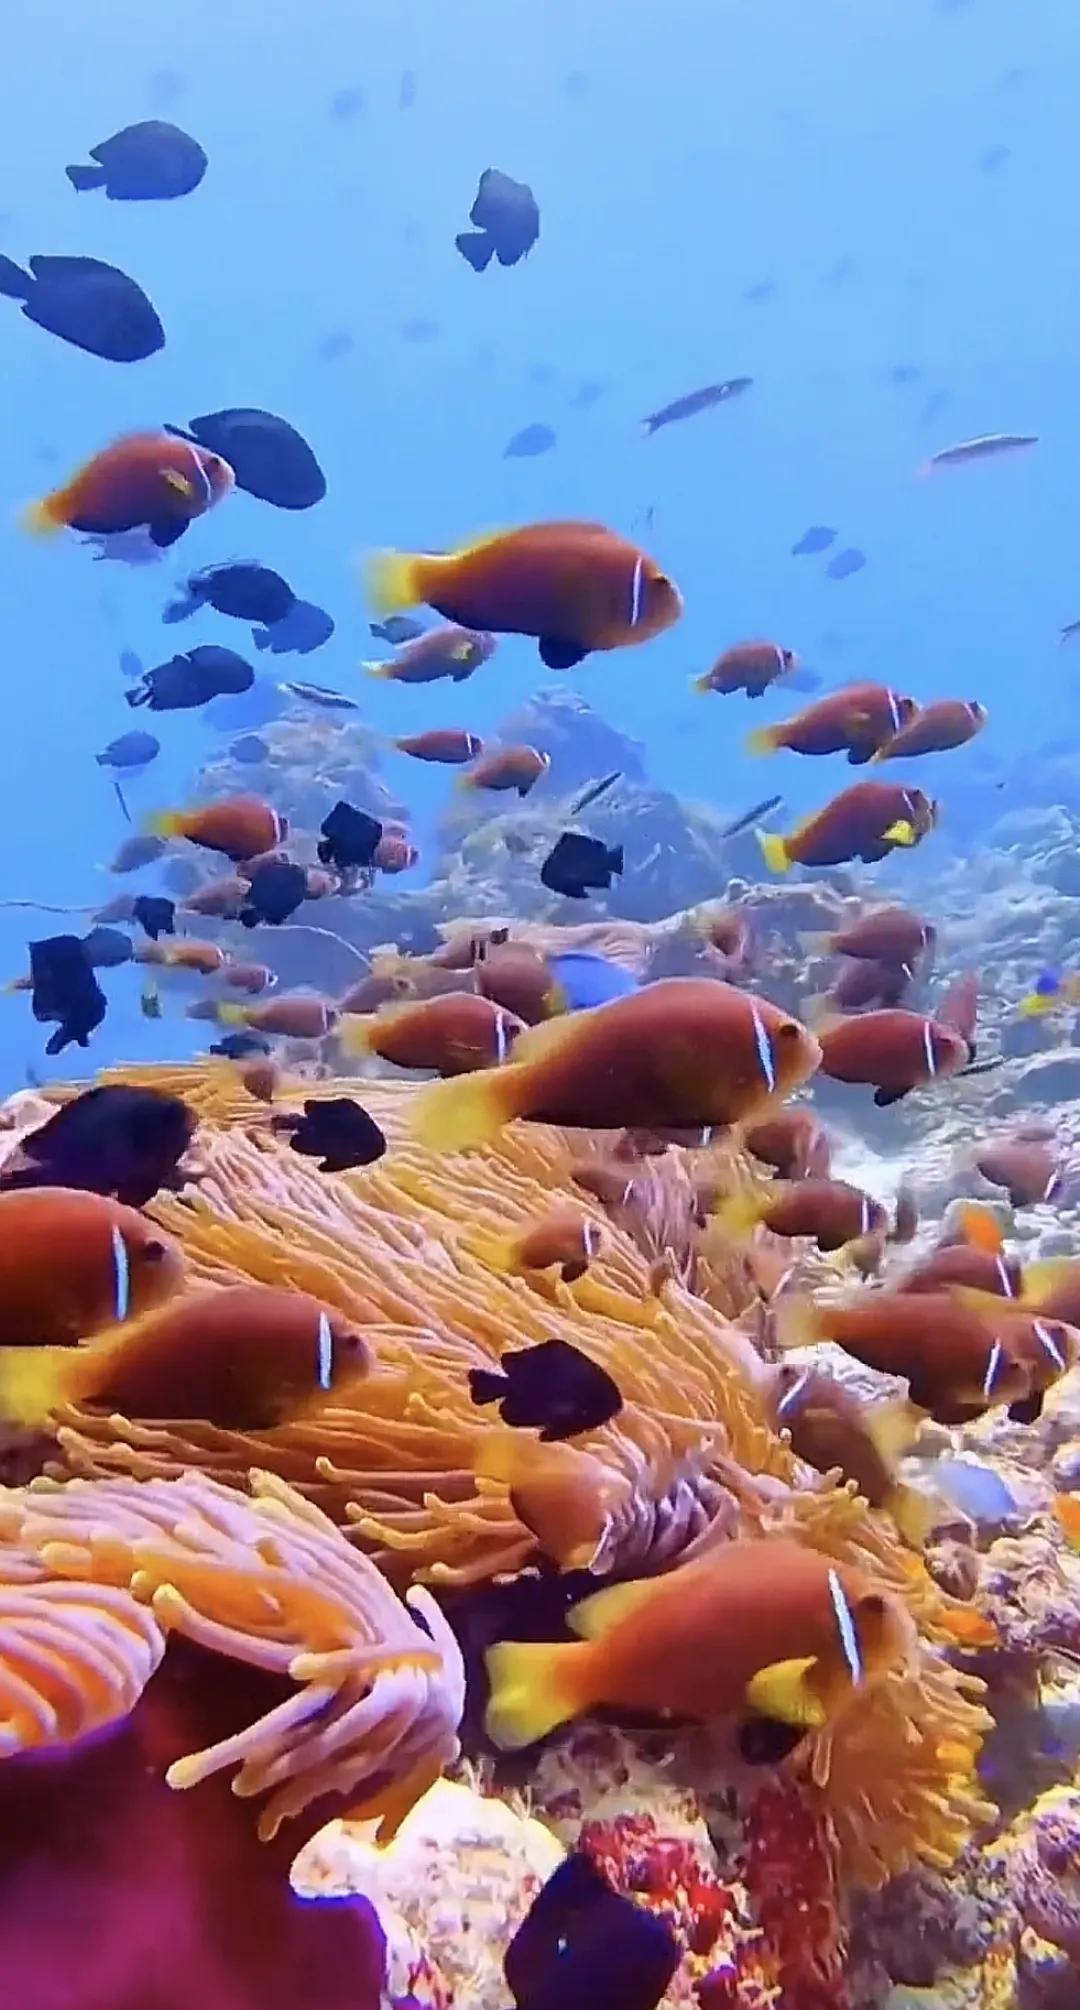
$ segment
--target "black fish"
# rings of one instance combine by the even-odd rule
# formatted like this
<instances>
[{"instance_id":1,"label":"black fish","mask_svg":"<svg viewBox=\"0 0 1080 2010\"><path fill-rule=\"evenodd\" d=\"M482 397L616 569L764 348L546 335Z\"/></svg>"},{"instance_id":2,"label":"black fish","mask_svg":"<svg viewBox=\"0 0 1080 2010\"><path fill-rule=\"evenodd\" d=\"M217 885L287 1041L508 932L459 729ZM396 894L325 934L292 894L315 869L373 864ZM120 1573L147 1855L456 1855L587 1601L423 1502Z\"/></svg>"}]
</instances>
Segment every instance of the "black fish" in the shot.
<instances>
[{"instance_id":1,"label":"black fish","mask_svg":"<svg viewBox=\"0 0 1080 2010\"><path fill-rule=\"evenodd\" d=\"M324 1100L305 1100L303 1117L290 1115L276 1119L274 1129L290 1131L290 1147L298 1153L321 1161L319 1171L335 1173L374 1163L386 1152L386 1139L380 1128L360 1104L347 1097L336 1097Z\"/></svg>"},{"instance_id":2,"label":"black fish","mask_svg":"<svg viewBox=\"0 0 1080 2010\"><path fill-rule=\"evenodd\" d=\"M1059 644L1064 644L1075 638L1080 632L1080 621L1074 621L1061 628L1058 639Z\"/></svg>"},{"instance_id":3,"label":"black fish","mask_svg":"<svg viewBox=\"0 0 1080 2010\"><path fill-rule=\"evenodd\" d=\"M356 702L342 693L329 688L300 680L283 682L279 687L281 691L323 709L343 711L354 711L359 709Z\"/></svg>"},{"instance_id":4,"label":"black fish","mask_svg":"<svg viewBox=\"0 0 1080 2010\"><path fill-rule=\"evenodd\" d=\"M76 191L104 188L107 197L114 200L172 199L189 193L199 185L207 168L207 155L194 139L175 125L153 119L127 127L88 151L96 166L69 165L65 172Z\"/></svg>"},{"instance_id":5,"label":"black fish","mask_svg":"<svg viewBox=\"0 0 1080 2010\"><path fill-rule=\"evenodd\" d=\"M414 639L425 632L423 623L410 616L394 614L383 621L369 624L369 631L374 637L384 640L391 646L395 647Z\"/></svg>"},{"instance_id":6,"label":"black fish","mask_svg":"<svg viewBox=\"0 0 1080 2010\"><path fill-rule=\"evenodd\" d=\"M600 1427L620 1412L623 1398L613 1379L568 1341L552 1339L519 1351L502 1354L503 1373L491 1370L469 1370L468 1379L471 1400L478 1406L498 1402L503 1423L512 1427L537 1428L543 1442L560 1441Z\"/></svg>"},{"instance_id":7,"label":"black fish","mask_svg":"<svg viewBox=\"0 0 1080 2010\"><path fill-rule=\"evenodd\" d=\"M175 903L163 896L138 895L132 903L131 917L152 941L157 941L162 934L175 935Z\"/></svg>"},{"instance_id":8,"label":"black fish","mask_svg":"<svg viewBox=\"0 0 1080 2010\"><path fill-rule=\"evenodd\" d=\"M257 1055L268 1055L272 1052L271 1041L264 1036L249 1030L239 1030L222 1035L222 1039L209 1047L209 1054L237 1061Z\"/></svg>"},{"instance_id":9,"label":"black fish","mask_svg":"<svg viewBox=\"0 0 1080 2010\"><path fill-rule=\"evenodd\" d=\"M178 596L166 606L162 618L165 623L172 624L187 619L201 606L209 606L219 613L247 621L273 624L285 618L295 605L295 595L285 579L275 571L255 563L226 563L208 567L190 576Z\"/></svg>"},{"instance_id":10,"label":"black fish","mask_svg":"<svg viewBox=\"0 0 1080 2010\"><path fill-rule=\"evenodd\" d=\"M115 267L88 257L33 256L27 273L7 257L0 255L0 294L22 302L25 317L69 343L106 360L132 362L151 356L165 345L164 329L150 301L134 281Z\"/></svg>"},{"instance_id":11,"label":"black fish","mask_svg":"<svg viewBox=\"0 0 1080 2010\"><path fill-rule=\"evenodd\" d=\"M269 650L272 654L291 653L307 654L324 645L335 632L334 619L323 608L304 600L294 599L292 606L285 616L274 621L272 626L252 632L257 650Z\"/></svg>"},{"instance_id":12,"label":"black fish","mask_svg":"<svg viewBox=\"0 0 1080 2010\"><path fill-rule=\"evenodd\" d=\"M189 431L167 424L164 430L188 438L221 455L233 469L238 487L259 498L287 510L309 509L326 495L326 479L308 443L286 420L257 408L229 408L193 419Z\"/></svg>"},{"instance_id":13,"label":"black fish","mask_svg":"<svg viewBox=\"0 0 1080 2010\"><path fill-rule=\"evenodd\" d=\"M614 877L622 874L624 867L623 846L608 847L598 839L575 832L563 831L540 869L541 882L551 891L577 899L585 898L588 890L605 890L611 886Z\"/></svg>"},{"instance_id":14,"label":"black fish","mask_svg":"<svg viewBox=\"0 0 1080 2010\"><path fill-rule=\"evenodd\" d=\"M782 806L783 798L779 795L774 795L758 803L722 828L718 834L720 840L727 840L741 833Z\"/></svg>"},{"instance_id":15,"label":"black fish","mask_svg":"<svg viewBox=\"0 0 1080 2010\"><path fill-rule=\"evenodd\" d=\"M133 947L130 938L117 929L99 924L93 928L82 939L82 946L91 968L96 969L119 967L133 959Z\"/></svg>"},{"instance_id":16,"label":"black fish","mask_svg":"<svg viewBox=\"0 0 1080 2010\"><path fill-rule=\"evenodd\" d=\"M791 548L791 555L815 555L827 549L835 540L837 533L834 529L821 525L812 525Z\"/></svg>"},{"instance_id":17,"label":"black fish","mask_svg":"<svg viewBox=\"0 0 1080 2010\"><path fill-rule=\"evenodd\" d=\"M83 943L73 935L62 935L33 942L29 945L32 1009L34 1018L40 1023L56 1022L57 1030L48 1041L45 1052L52 1057L74 1043L86 1048L91 1034L104 1020L108 1003L95 978L89 957Z\"/></svg>"},{"instance_id":18,"label":"black fish","mask_svg":"<svg viewBox=\"0 0 1080 2010\"><path fill-rule=\"evenodd\" d=\"M254 671L246 661L233 651L214 645L205 645L174 657L144 673L142 679L125 694L127 703L133 707L146 706L153 712L194 709L223 694L240 694L250 689L254 682Z\"/></svg>"},{"instance_id":19,"label":"black fish","mask_svg":"<svg viewBox=\"0 0 1080 2010\"><path fill-rule=\"evenodd\" d=\"M503 1970L517 2010L657 2010L679 1966L683 1953L668 1921L614 1891L592 1858L582 1851L570 1854L541 1888L505 1952Z\"/></svg>"},{"instance_id":20,"label":"black fish","mask_svg":"<svg viewBox=\"0 0 1080 2010\"><path fill-rule=\"evenodd\" d=\"M46 1124L23 1140L0 1174L0 1189L52 1185L103 1194L135 1207L145 1206L162 1188L179 1189L184 1180L177 1167L194 1134L197 1120L183 1100L161 1091L123 1085L95 1086L62 1107Z\"/></svg>"},{"instance_id":21,"label":"black fish","mask_svg":"<svg viewBox=\"0 0 1080 2010\"><path fill-rule=\"evenodd\" d=\"M867 562L864 554L856 548L845 548L832 559L826 568L826 576L833 579L842 580L863 569Z\"/></svg>"},{"instance_id":22,"label":"black fish","mask_svg":"<svg viewBox=\"0 0 1080 2010\"><path fill-rule=\"evenodd\" d=\"M477 195L470 211L470 220L476 230L457 234L455 245L473 269L479 273L485 271L494 255L502 266L516 265L533 247L539 237L540 215L532 190L497 169L489 168L481 176Z\"/></svg>"},{"instance_id":23,"label":"black fish","mask_svg":"<svg viewBox=\"0 0 1080 2010\"><path fill-rule=\"evenodd\" d=\"M556 445L556 435L550 427L541 423L534 423L521 430L510 439L503 451L503 458L532 457L548 451Z\"/></svg>"},{"instance_id":24,"label":"black fish","mask_svg":"<svg viewBox=\"0 0 1080 2010\"><path fill-rule=\"evenodd\" d=\"M375 852L384 831L380 821L354 807L341 798L321 824L322 839L317 846L317 855L322 865L332 865L342 871L373 866Z\"/></svg>"},{"instance_id":25,"label":"black fish","mask_svg":"<svg viewBox=\"0 0 1080 2010\"><path fill-rule=\"evenodd\" d=\"M708 386L679 398L646 417L643 421L647 434L651 435L666 425L694 416L720 403L741 395L752 386L753 380L748 377L739 377Z\"/></svg>"},{"instance_id":26,"label":"black fish","mask_svg":"<svg viewBox=\"0 0 1080 2010\"><path fill-rule=\"evenodd\" d=\"M124 769L144 767L154 760L160 751L160 743L156 737L146 732L132 731L111 742L104 750L95 757L98 765Z\"/></svg>"},{"instance_id":27,"label":"black fish","mask_svg":"<svg viewBox=\"0 0 1080 2010\"><path fill-rule=\"evenodd\" d=\"M571 804L571 814L578 815L604 795L622 778L622 771L614 771L587 787Z\"/></svg>"},{"instance_id":28,"label":"black fish","mask_svg":"<svg viewBox=\"0 0 1080 2010\"><path fill-rule=\"evenodd\" d=\"M303 867L289 862L267 861L257 867L250 879L247 898L239 913L239 921L249 930L261 924L279 925L288 920L306 898L307 874Z\"/></svg>"}]
</instances>

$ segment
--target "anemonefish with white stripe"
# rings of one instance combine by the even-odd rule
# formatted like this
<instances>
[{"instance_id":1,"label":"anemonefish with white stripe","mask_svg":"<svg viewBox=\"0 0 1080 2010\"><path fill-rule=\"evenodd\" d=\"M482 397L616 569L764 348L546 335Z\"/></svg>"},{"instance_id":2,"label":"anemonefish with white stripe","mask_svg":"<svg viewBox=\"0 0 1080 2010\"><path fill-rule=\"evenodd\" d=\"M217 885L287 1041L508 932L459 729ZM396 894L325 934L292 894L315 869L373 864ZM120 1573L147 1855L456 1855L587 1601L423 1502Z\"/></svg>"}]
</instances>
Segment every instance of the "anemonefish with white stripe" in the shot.
<instances>
[{"instance_id":1,"label":"anemonefish with white stripe","mask_svg":"<svg viewBox=\"0 0 1080 2010\"><path fill-rule=\"evenodd\" d=\"M383 615L425 602L449 621L468 629L535 636L543 664L552 669L570 668L590 653L646 642L672 625L683 612L680 590L647 553L601 524L572 521L536 524L482 538L449 553L382 552L373 556L368 569L368 592L376 611Z\"/></svg>"},{"instance_id":2,"label":"anemonefish with white stripe","mask_svg":"<svg viewBox=\"0 0 1080 2010\"><path fill-rule=\"evenodd\" d=\"M39 534L50 534L67 527L85 535L106 535L147 528L152 543L161 549L175 544L189 525L230 494L236 484L232 468L218 455L193 442L165 433L141 433L121 438L89 460L61 487L31 506L24 518L25 527Z\"/></svg>"},{"instance_id":3,"label":"anemonefish with white stripe","mask_svg":"<svg viewBox=\"0 0 1080 2010\"><path fill-rule=\"evenodd\" d=\"M881 1108L896 1102L915 1089L950 1077L970 1064L970 1043L960 1030L919 1013L893 1007L828 1022L818 1029L822 1074L845 1083L874 1086L874 1103Z\"/></svg>"}]
</instances>

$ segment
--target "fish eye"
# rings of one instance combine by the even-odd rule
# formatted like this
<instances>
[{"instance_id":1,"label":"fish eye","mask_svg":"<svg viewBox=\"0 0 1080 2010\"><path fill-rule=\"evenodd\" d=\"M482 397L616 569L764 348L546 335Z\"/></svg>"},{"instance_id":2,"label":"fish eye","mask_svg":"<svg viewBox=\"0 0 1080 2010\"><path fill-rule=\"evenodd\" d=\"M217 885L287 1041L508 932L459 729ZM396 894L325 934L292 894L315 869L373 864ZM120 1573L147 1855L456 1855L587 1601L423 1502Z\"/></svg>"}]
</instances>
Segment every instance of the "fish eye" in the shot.
<instances>
[{"instance_id":1,"label":"fish eye","mask_svg":"<svg viewBox=\"0 0 1080 2010\"><path fill-rule=\"evenodd\" d=\"M886 1610L886 1602L882 1594L869 1594L859 1601L857 1609L860 1617L871 1618L880 1618L885 1616Z\"/></svg>"},{"instance_id":2,"label":"fish eye","mask_svg":"<svg viewBox=\"0 0 1080 2010\"><path fill-rule=\"evenodd\" d=\"M151 1264L157 1264L164 1260L167 1254L166 1245L155 1239L151 1239L143 1245L142 1254L143 1260Z\"/></svg>"},{"instance_id":3,"label":"fish eye","mask_svg":"<svg viewBox=\"0 0 1080 2010\"><path fill-rule=\"evenodd\" d=\"M776 1029L776 1037L789 1041L797 1040L801 1036L802 1028L795 1020L785 1020Z\"/></svg>"}]
</instances>

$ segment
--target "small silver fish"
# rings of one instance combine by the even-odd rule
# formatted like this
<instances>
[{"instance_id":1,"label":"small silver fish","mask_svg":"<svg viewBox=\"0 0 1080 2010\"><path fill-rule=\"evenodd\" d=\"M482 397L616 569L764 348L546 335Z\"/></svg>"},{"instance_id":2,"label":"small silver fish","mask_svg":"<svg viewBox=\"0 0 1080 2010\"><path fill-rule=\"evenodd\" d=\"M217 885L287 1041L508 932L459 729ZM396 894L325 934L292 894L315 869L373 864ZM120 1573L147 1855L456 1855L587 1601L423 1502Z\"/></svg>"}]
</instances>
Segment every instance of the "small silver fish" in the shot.
<instances>
[{"instance_id":1,"label":"small silver fish","mask_svg":"<svg viewBox=\"0 0 1080 2010\"><path fill-rule=\"evenodd\" d=\"M622 771L614 771L588 787L572 802L570 808L571 815L576 816L610 790L622 777Z\"/></svg>"},{"instance_id":2,"label":"small silver fish","mask_svg":"<svg viewBox=\"0 0 1080 2010\"><path fill-rule=\"evenodd\" d=\"M993 433L954 444L931 455L926 465L927 469L943 466L961 465L973 461L986 459L1033 446L1038 443L1038 436L1009 433Z\"/></svg>"},{"instance_id":3,"label":"small silver fish","mask_svg":"<svg viewBox=\"0 0 1080 2010\"><path fill-rule=\"evenodd\" d=\"M721 841L734 837L782 807L784 799L779 795L774 795L754 805L750 809L722 828L718 835Z\"/></svg>"}]
</instances>

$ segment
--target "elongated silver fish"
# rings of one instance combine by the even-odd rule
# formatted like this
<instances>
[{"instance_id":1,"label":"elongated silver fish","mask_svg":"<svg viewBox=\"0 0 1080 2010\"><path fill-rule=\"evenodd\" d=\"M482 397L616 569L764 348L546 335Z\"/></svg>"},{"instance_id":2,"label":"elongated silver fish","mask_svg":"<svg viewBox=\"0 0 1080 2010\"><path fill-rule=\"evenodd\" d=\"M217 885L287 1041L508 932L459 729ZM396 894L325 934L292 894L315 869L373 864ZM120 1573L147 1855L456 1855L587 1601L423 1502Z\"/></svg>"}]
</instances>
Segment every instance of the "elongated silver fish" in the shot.
<instances>
[{"instance_id":1,"label":"elongated silver fish","mask_svg":"<svg viewBox=\"0 0 1080 2010\"><path fill-rule=\"evenodd\" d=\"M741 833L781 807L784 799L779 795L774 795L756 804L727 825L723 827L718 835L721 840L725 840Z\"/></svg>"},{"instance_id":2,"label":"elongated silver fish","mask_svg":"<svg viewBox=\"0 0 1080 2010\"><path fill-rule=\"evenodd\" d=\"M973 461L992 458L1038 444L1038 436L1012 433L992 433L948 446L931 455L926 465L927 470L942 466L960 465Z\"/></svg>"},{"instance_id":3,"label":"elongated silver fish","mask_svg":"<svg viewBox=\"0 0 1080 2010\"><path fill-rule=\"evenodd\" d=\"M621 779L622 771L614 771L596 782L589 785L571 804L571 815L576 816L606 793Z\"/></svg>"}]
</instances>

